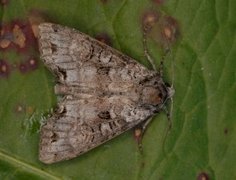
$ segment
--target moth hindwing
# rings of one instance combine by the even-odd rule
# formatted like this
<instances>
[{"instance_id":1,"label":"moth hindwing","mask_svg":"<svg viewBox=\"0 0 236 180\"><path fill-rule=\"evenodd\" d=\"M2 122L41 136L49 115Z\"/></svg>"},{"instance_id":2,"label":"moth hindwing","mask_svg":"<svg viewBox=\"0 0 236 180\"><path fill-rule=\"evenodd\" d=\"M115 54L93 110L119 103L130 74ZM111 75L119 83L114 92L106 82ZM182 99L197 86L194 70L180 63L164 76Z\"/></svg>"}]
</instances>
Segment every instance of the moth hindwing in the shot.
<instances>
[{"instance_id":1,"label":"moth hindwing","mask_svg":"<svg viewBox=\"0 0 236 180\"><path fill-rule=\"evenodd\" d=\"M55 86L55 94L64 96L58 103L58 108L41 128L40 133L39 158L41 161L48 164L70 159L80 155L96 147L153 116L160 111L170 94L168 89L159 73L155 71L149 70L131 58L104 44L74 29L55 24L47 23L39 24L39 47L42 59L45 64L54 74L57 78L57 83Z\"/></svg>"}]
</instances>

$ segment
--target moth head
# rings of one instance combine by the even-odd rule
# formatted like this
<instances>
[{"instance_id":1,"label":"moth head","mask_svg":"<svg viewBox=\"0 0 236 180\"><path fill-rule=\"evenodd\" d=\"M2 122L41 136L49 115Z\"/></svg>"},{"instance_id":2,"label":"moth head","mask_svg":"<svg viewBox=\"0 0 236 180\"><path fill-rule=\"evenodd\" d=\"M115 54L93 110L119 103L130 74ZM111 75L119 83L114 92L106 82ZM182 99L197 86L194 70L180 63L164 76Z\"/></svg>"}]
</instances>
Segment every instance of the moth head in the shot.
<instances>
[{"instance_id":1,"label":"moth head","mask_svg":"<svg viewBox=\"0 0 236 180\"><path fill-rule=\"evenodd\" d=\"M157 77L159 78L154 78L149 80L145 82L143 86L142 97L142 103L149 106L156 107L154 108L158 111L163 108L163 107L168 99L171 99L173 96L175 91L172 86L169 85L163 82L162 78L161 78Z\"/></svg>"}]
</instances>

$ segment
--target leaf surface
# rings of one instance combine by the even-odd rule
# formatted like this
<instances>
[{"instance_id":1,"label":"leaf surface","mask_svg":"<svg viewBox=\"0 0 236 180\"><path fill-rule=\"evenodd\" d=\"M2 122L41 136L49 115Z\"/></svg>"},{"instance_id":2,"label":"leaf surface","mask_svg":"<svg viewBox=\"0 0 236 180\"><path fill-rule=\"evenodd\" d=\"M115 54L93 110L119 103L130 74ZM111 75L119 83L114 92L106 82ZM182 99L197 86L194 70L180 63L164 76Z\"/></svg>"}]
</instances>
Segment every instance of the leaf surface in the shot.
<instances>
[{"instance_id":1,"label":"leaf surface","mask_svg":"<svg viewBox=\"0 0 236 180\"><path fill-rule=\"evenodd\" d=\"M165 61L164 73L166 81L170 82L174 74L173 82L176 92L173 99L174 105L172 117L173 125L164 142L164 139L168 122L164 113L158 114L148 128L143 139L144 153L140 154L131 131L125 133L111 141L75 159L51 165L45 165L38 161L38 148L40 123L50 112L51 108L55 107L57 101L53 91L53 87L55 83L53 75L48 71L40 60L35 43L23 53L11 48L6 50L0 49L0 59L9 64L9 75L0 77L0 179L112 179L196 179L203 172L212 179L236 179L235 164L236 148L235 118L236 106L236 60L236 18L235 14L236 2L232 0L201 0L197 1L181 0L166 1L161 5L155 3L160 1L122 0L76 0L64 1L56 0L52 1L36 0L8 0L5 5L0 5L0 17L3 25L17 20L28 22L33 13L45 14L46 20L75 28L94 37L103 32L110 37L113 47L134 58L138 61L148 66L147 62L143 55L141 21L143 13L151 9L157 10L177 19L180 27L180 36L178 41L173 45L171 54ZM19 64L32 56L38 61L37 68L26 72L19 68ZM149 48L158 66L160 54L157 43L149 39ZM170 65L174 65L174 72Z\"/></svg>"}]
</instances>

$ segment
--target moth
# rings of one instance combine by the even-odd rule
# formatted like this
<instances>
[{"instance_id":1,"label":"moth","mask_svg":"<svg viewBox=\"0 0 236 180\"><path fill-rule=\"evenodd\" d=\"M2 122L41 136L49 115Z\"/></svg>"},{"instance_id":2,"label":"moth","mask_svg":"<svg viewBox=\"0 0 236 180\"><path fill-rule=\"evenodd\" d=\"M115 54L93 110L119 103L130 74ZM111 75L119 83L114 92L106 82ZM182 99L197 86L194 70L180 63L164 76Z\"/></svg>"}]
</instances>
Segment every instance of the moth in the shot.
<instances>
[{"instance_id":1,"label":"moth","mask_svg":"<svg viewBox=\"0 0 236 180\"><path fill-rule=\"evenodd\" d=\"M39 160L48 164L70 159L78 156L96 147L130 129L138 125L147 121L156 114L162 110L166 102L173 94L173 88L167 85L164 81L159 71L150 70L129 57L103 43L98 41L93 38L74 29L51 23L43 23L39 25L39 50L44 63L47 67L56 77L55 94L62 96L54 113L48 118L46 123L40 128Z\"/></svg>"}]
</instances>

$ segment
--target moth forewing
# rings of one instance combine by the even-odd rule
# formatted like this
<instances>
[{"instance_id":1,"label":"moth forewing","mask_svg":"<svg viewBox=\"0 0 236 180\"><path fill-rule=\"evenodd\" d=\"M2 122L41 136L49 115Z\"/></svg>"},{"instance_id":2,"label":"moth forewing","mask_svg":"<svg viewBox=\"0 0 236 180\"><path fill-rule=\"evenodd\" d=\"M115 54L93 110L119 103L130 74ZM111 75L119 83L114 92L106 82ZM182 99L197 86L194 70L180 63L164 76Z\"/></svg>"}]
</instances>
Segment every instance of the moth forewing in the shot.
<instances>
[{"instance_id":1,"label":"moth forewing","mask_svg":"<svg viewBox=\"0 0 236 180\"><path fill-rule=\"evenodd\" d=\"M39 24L39 47L42 58L45 64L55 75L57 79L57 83L55 87L55 93L64 96L58 103L59 111L55 111L42 127L40 133L39 157L42 162L47 163L53 163L73 158L94 148L148 119L161 110L166 99L170 97L170 92L159 73L155 71L149 70L131 58L104 44L74 29L55 24L47 23Z\"/></svg>"}]
</instances>

